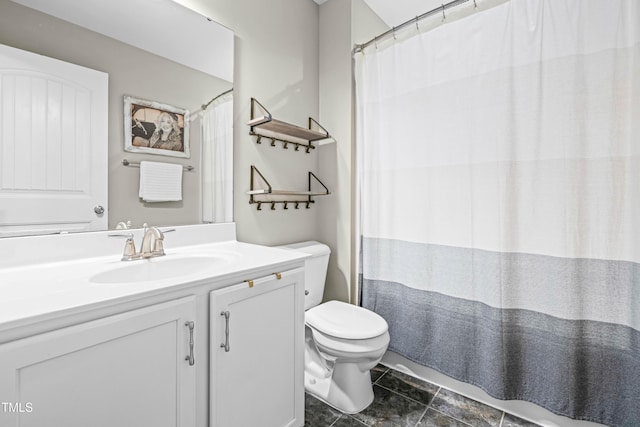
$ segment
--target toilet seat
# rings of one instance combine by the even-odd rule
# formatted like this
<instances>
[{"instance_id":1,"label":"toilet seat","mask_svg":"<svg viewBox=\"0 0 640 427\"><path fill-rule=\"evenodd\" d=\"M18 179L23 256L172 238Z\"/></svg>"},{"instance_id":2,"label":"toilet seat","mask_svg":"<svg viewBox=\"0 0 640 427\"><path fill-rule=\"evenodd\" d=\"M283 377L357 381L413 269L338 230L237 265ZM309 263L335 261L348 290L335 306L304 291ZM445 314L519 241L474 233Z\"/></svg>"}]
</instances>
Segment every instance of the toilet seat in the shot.
<instances>
[{"instance_id":1,"label":"toilet seat","mask_svg":"<svg viewBox=\"0 0 640 427\"><path fill-rule=\"evenodd\" d=\"M356 362L367 359L381 357L389 344L390 338L388 331L379 336L367 339L356 340L352 339L343 339L328 335L309 327L313 336L313 340L318 350L331 358L337 358L343 360L347 359L352 362Z\"/></svg>"},{"instance_id":2,"label":"toilet seat","mask_svg":"<svg viewBox=\"0 0 640 427\"><path fill-rule=\"evenodd\" d=\"M382 317L371 311L361 307L339 301L329 301L305 311L305 322L313 329L323 334L343 340L365 340L375 338L385 334L388 330L388 324Z\"/></svg>"}]
</instances>

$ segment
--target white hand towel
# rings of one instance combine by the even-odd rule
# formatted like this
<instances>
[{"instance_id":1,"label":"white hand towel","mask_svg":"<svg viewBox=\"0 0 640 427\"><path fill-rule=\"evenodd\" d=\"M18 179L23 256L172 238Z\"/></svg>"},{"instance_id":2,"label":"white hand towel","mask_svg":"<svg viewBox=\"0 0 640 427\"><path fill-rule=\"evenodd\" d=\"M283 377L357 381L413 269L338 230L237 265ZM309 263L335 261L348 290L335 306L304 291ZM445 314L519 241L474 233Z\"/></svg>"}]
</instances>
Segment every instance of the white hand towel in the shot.
<instances>
[{"instance_id":1,"label":"white hand towel","mask_svg":"<svg viewBox=\"0 0 640 427\"><path fill-rule=\"evenodd\" d=\"M178 164L143 161L140 164L140 180L139 197L148 202L182 201L182 180L183 166Z\"/></svg>"}]
</instances>

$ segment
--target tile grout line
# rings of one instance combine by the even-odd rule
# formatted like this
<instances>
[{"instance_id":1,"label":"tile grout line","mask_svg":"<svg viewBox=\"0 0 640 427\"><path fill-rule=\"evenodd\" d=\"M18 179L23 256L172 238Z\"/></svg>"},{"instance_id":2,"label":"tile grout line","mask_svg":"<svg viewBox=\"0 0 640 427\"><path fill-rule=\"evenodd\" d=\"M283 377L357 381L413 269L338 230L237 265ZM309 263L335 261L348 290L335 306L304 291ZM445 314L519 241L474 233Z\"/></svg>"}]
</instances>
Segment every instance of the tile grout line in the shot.
<instances>
[{"instance_id":1,"label":"tile grout line","mask_svg":"<svg viewBox=\"0 0 640 427\"><path fill-rule=\"evenodd\" d=\"M441 386L437 386L438 388L436 392L435 392L433 397L429 403L428 407L429 406L431 406L435 399L438 395L442 389L442 387Z\"/></svg>"},{"instance_id":2,"label":"tile grout line","mask_svg":"<svg viewBox=\"0 0 640 427\"><path fill-rule=\"evenodd\" d=\"M470 427L473 427L473 425L468 423L468 422L461 420L453 416L439 410L432 407L430 408L428 408L448 418L450 418L458 422Z\"/></svg>"},{"instance_id":3,"label":"tile grout line","mask_svg":"<svg viewBox=\"0 0 640 427\"><path fill-rule=\"evenodd\" d=\"M470 426L470 424L451 415L449 415L439 410L432 407L431 405L436 397L444 387L438 386L438 391L435 393L433 398L429 404L430 408L446 416ZM505 416L506 418L507 412L501 410L501 415L499 423L497 427L503 427L504 421ZM458 393L448 389L444 389L459 396L466 397ZM491 405L489 405L479 402L483 405L495 409L499 409Z\"/></svg>"},{"instance_id":4,"label":"tile grout line","mask_svg":"<svg viewBox=\"0 0 640 427\"><path fill-rule=\"evenodd\" d=\"M416 400L411 397L399 392L379 384L378 385L376 380L375 385L388 391L411 401L425 406L424 410L415 425L415 426L419 425L422 420L423 420L426 413L430 408L436 411L438 411L433 408L431 408L431 404L435 399L442 387L436 385L437 389L429 401L426 403ZM382 378L382 374L378 379ZM434 385L436 384L428 383Z\"/></svg>"},{"instance_id":5,"label":"tile grout line","mask_svg":"<svg viewBox=\"0 0 640 427\"><path fill-rule=\"evenodd\" d=\"M426 406L423 412L414 426L415 427L417 427L421 422L424 418L426 414L426 413L429 409L429 406Z\"/></svg>"},{"instance_id":6,"label":"tile grout line","mask_svg":"<svg viewBox=\"0 0 640 427\"><path fill-rule=\"evenodd\" d=\"M424 406L428 408L430 404L419 401L412 398L400 392L389 388L379 384L375 384L376 386L386 390L399 396ZM433 401L433 398L430 400Z\"/></svg>"},{"instance_id":7,"label":"tile grout line","mask_svg":"<svg viewBox=\"0 0 640 427\"><path fill-rule=\"evenodd\" d=\"M331 427L335 426L335 425L338 421L339 420L343 417L342 416L341 414L338 418L331 423L329 427Z\"/></svg>"},{"instance_id":8,"label":"tile grout line","mask_svg":"<svg viewBox=\"0 0 640 427\"><path fill-rule=\"evenodd\" d=\"M338 421L344 418L350 419L358 423L358 425L363 425L361 426L367 427L367 424L363 421L362 421L355 417L350 414L345 414L347 413L340 412L340 416L327 427L334 427Z\"/></svg>"},{"instance_id":9,"label":"tile grout line","mask_svg":"<svg viewBox=\"0 0 640 427\"><path fill-rule=\"evenodd\" d=\"M346 414L343 414L348 418L355 421L361 425L365 427L369 426L365 423L365 422L358 419L350 415ZM337 423L337 420L336 421Z\"/></svg>"},{"instance_id":10,"label":"tile grout line","mask_svg":"<svg viewBox=\"0 0 640 427\"><path fill-rule=\"evenodd\" d=\"M436 397L440 392L443 388L444 387L438 386L438 389L431 400L426 410L430 409L443 415L446 417L453 419L461 423L470 427L474 427L472 425L466 422L446 413L433 407L432 404L435 400ZM504 418L504 411L503 413L499 427L500 427L502 423L502 419Z\"/></svg>"},{"instance_id":11,"label":"tile grout line","mask_svg":"<svg viewBox=\"0 0 640 427\"><path fill-rule=\"evenodd\" d=\"M390 368L386 368L384 372L371 384L376 385L382 377L383 377L389 372Z\"/></svg>"}]
</instances>

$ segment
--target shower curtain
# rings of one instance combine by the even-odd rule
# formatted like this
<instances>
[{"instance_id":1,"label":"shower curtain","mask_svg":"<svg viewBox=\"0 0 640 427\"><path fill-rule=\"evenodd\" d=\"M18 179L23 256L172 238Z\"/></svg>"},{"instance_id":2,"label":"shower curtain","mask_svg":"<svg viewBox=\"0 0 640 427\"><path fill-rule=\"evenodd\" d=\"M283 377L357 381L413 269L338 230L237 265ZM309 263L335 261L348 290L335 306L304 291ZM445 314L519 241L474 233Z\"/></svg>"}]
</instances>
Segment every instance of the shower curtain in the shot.
<instances>
[{"instance_id":1,"label":"shower curtain","mask_svg":"<svg viewBox=\"0 0 640 427\"><path fill-rule=\"evenodd\" d=\"M482 10L481 0L446 16L419 23L410 35L398 34L395 40L380 42L355 55L360 241L361 304L386 318L390 328L390 350L454 378L478 386L496 398L528 400L560 415L618 426L640 426L640 3L635 0L511 0Z\"/></svg>"},{"instance_id":2,"label":"shower curtain","mask_svg":"<svg viewBox=\"0 0 640 427\"><path fill-rule=\"evenodd\" d=\"M228 222L233 221L233 94L229 93L220 97L211 103L205 111L201 113L202 144L203 198L203 222Z\"/></svg>"}]
</instances>

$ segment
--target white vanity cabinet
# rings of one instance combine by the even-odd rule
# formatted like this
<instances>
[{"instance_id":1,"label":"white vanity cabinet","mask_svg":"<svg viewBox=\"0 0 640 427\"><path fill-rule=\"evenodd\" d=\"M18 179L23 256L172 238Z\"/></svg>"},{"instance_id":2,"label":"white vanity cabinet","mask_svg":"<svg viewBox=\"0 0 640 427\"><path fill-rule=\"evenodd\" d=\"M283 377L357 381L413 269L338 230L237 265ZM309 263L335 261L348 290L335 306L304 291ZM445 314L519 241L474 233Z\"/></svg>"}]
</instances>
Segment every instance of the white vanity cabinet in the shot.
<instances>
[{"instance_id":1,"label":"white vanity cabinet","mask_svg":"<svg viewBox=\"0 0 640 427\"><path fill-rule=\"evenodd\" d=\"M0 425L27 427L57 426L72 427L152 426L157 427L194 426L196 407L196 365L191 363L208 363L204 360L188 360L192 354L193 329L196 312L196 297L189 296L37 335L0 345L0 400L4 406L0 408Z\"/></svg>"},{"instance_id":2,"label":"white vanity cabinet","mask_svg":"<svg viewBox=\"0 0 640 427\"><path fill-rule=\"evenodd\" d=\"M304 285L304 268L295 268L284 272L271 274L210 292L210 427L239 427L256 426L267 427L302 426L304 422L304 388L303 384L304 366Z\"/></svg>"},{"instance_id":3,"label":"white vanity cabinet","mask_svg":"<svg viewBox=\"0 0 640 427\"><path fill-rule=\"evenodd\" d=\"M17 256L0 257L0 427L302 427L304 423L304 261L307 254L235 241L234 223L177 227L164 257L121 263L121 242L109 238L106 232L43 236L32 238L0 239L0 254L28 254L28 259ZM98 279L107 274L121 279L106 283ZM136 240L141 239L141 230L134 230Z\"/></svg>"}]
</instances>

